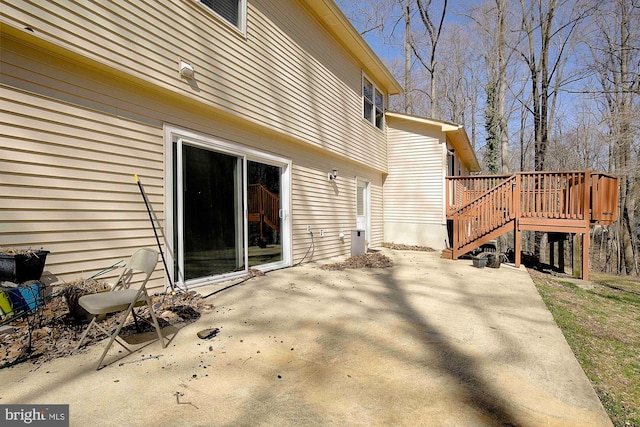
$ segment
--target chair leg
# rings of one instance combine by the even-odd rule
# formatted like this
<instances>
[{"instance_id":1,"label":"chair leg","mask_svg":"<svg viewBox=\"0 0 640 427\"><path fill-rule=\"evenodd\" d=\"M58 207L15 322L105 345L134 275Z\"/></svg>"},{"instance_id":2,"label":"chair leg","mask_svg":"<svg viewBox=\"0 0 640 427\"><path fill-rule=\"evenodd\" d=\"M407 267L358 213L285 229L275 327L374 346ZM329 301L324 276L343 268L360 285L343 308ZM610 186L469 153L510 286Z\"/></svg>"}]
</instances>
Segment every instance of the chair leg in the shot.
<instances>
[{"instance_id":1,"label":"chair leg","mask_svg":"<svg viewBox=\"0 0 640 427\"><path fill-rule=\"evenodd\" d=\"M135 310L136 309L132 310L132 314L134 321L135 327L137 332L141 332L140 326L138 322L137 316Z\"/></svg>"},{"instance_id":2,"label":"chair leg","mask_svg":"<svg viewBox=\"0 0 640 427\"><path fill-rule=\"evenodd\" d=\"M106 337L111 337L111 333L113 332L106 329L101 326L100 323L96 323L95 327L99 328L103 333ZM118 344L126 350L131 353L133 352L121 341L121 340L119 336L115 336L117 337L113 341Z\"/></svg>"},{"instance_id":3,"label":"chair leg","mask_svg":"<svg viewBox=\"0 0 640 427\"><path fill-rule=\"evenodd\" d=\"M100 358L96 367L96 371L100 369L102 365L102 362L111 346L118 336L122 328L123 327L128 316L132 311L135 304L134 300L129 306L126 311L122 314L122 318L121 318L115 331L111 334L108 342ZM130 353L132 351L127 348Z\"/></svg>"},{"instance_id":4,"label":"chair leg","mask_svg":"<svg viewBox=\"0 0 640 427\"><path fill-rule=\"evenodd\" d=\"M149 296L145 294L146 300L146 302L157 333L159 338L159 340L163 348L167 347L166 346L163 335L162 335L160 326L154 311L153 309L152 302Z\"/></svg>"},{"instance_id":5,"label":"chair leg","mask_svg":"<svg viewBox=\"0 0 640 427\"><path fill-rule=\"evenodd\" d=\"M97 325L96 320L97 316L93 316L91 321L90 323L83 333L77 346L76 345L76 350L77 350L81 347L89 332L93 327Z\"/></svg>"},{"instance_id":6,"label":"chair leg","mask_svg":"<svg viewBox=\"0 0 640 427\"><path fill-rule=\"evenodd\" d=\"M89 332L94 326L99 328L106 335L110 337L100 357L96 366L96 370L101 369L102 363L114 341L131 353L133 352L118 339L120 333L129 315L132 314L137 326L137 321L134 309L136 303L134 302L129 305L126 311L122 313L116 329L111 333L102 327L96 322L97 316L93 317L90 324L84 332L76 348L79 349L86 338ZM166 343L162 334L160 326L152 306L152 302L149 296L145 294L145 299L159 339L163 349L166 347Z\"/></svg>"}]
</instances>

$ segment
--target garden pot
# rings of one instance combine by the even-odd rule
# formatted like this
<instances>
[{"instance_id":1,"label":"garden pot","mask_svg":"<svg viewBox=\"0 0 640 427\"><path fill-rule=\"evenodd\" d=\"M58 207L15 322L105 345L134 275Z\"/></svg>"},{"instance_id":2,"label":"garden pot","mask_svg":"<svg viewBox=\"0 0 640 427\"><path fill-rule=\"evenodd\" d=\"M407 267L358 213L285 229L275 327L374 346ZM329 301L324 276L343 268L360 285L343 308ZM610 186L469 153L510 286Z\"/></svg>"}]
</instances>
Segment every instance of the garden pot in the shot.
<instances>
[{"instance_id":1,"label":"garden pot","mask_svg":"<svg viewBox=\"0 0 640 427\"><path fill-rule=\"evenodd\" d=\"M479 268L484 268L487 264L487 258L483 257L474 257L472 258L473 262L473 266Z\"/></svg>"},{"instance_id":2,"label":"garden pot","mask_svg":"<svg viewBox=\"0 0 640 427\"><path fill-rule=\"evenodd\" d=\"M32 280L40 280L49 251L40 250L27 254L0 254L0 281L7 281L15 283L23 283Z\"/></svg>"},{"instance_id":3,"label":"garden pot","mask_svg":"<svg viewBox=\"0 0 640 427\"><path fill-rule=\"evenodd\" d=\"M110 292L110 289L100 289L90 293L80 289L69 287L63 293L65 299L71 316L76 322L83 323L89 322L93 316L84 309L79 303L80 297L94 293Z\"/></svg>"}]
</instances>

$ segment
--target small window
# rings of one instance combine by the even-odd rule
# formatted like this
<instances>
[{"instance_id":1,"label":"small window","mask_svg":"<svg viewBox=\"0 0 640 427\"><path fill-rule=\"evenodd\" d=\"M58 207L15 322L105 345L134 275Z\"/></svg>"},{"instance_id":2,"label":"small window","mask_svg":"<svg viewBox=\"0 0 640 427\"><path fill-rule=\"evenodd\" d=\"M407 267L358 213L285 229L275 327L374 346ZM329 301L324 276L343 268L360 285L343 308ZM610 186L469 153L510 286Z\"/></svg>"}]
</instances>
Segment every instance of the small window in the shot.
<instances>
[{"instance_id":1,"label":"small window","mask_svg":"<svg viewBox=\"0 0 640 427\"><path fill-rule=\"evenodd\" d=\"M376 108L375 124L379 129L383 129L384 115L384 98L381 92L377 90L375 92L376 96L375 97L375 110Z\"/></svg>"},{"instance_id":2,"label":"small window","mask_svg":"<svg viewBox=\"0 0 640 427\"><path fill-rule=\"evenodd\" d=\"M382 130L384 127L384 95L370 80L363 76L362 94L363 98L363 117L368 121L377 127Z\"/></svg>"},{"instance_id":3,"label":"small window","mask_svg":"<svg viewBox=\"0 0 640 427\"><path fill-rule=\"evenodd\" d=\"M373 113L373 84L363 77L363 91L364 113L364 118L371 122Z\"/></svg>"},{"instance_id":4,"label":"small window","mask_svg":"<svg viewBox=\"0 0 640 427\"><path fill-rule=\"evenodd\" d=\"M246 4L246 0L198 0L204 5L213 11L222 18L237 28L241 31L244 31L245 10Z\"/></svg>"}]
</instances>

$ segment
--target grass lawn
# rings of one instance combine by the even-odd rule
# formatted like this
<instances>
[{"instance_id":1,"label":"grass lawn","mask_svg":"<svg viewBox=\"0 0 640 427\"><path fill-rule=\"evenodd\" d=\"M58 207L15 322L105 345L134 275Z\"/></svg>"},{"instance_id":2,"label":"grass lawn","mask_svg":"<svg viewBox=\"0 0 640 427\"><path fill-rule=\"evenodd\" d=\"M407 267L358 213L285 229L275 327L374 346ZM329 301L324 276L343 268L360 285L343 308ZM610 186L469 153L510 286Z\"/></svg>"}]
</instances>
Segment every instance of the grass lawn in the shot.
<instances>
[{"instance_id":1,"label":"grass lawn","mask_svg":"<svg viewBox=\"0 0 640 427\"><path fill-rule=\"evenodd\" d=\"M569 279L529 270L539 292L556 321L603 404L615 426L627 427L631 426L640 427L640 279L592 273L590 278L594 287L585 289Z\"/></svg>"}]
</instances>

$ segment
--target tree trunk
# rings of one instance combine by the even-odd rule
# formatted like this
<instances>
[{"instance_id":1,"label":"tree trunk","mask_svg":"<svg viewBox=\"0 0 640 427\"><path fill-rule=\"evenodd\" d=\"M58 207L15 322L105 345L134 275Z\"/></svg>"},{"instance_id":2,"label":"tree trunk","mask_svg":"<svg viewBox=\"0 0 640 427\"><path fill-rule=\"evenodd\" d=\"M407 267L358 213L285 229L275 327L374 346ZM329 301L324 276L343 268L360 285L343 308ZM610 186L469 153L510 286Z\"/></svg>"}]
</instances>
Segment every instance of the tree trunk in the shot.
<instances>
[{"instance_id":1,"label":"tree trunk","mask_svg":"<svg viewBox=\"0 0 640 427\"><path fill-rule=\"evenodd\" d=\"M411 95L412 88L411 67L412 52L411 43L411 21L410 4L411 0L405 0L404 16L405 26L404 55L405 53L404 74L405 87L404 90L404 109L406 114L413 114L413 109Z\"/></svg>"},{"instance_id":2,"label":"tree trunk","mask_svg":"<svg viewBox=\"0 0 640 427\"><path fill-rule=\"evenodd\" d=\"M438 119L437 96L436 82L437 54L437 48L440 38L447 9L447 4L448 0L443 0L442 7L442 13L437 25L433 22L430 10L431 0L416 0L416 4L419 12L420 17L429 35L431 45L429 53L429 60L425 61L417 50L412 46L413 52L423 65L429 74L430 82L430 116L434 118Z\"/></svg>"},{"instance_id":3,"label":"tree trunk","mask_svg":"<svg viewBox=\"0 0 640 427\"><path fill-rule=\"evenodd\" d=\"M497 52L498 72L496 86L496 113L498 118L499 134L499 141L501 153L501 174L509 174L509 142L508 127L506 113L506 100L507 82L506 71L507 67L506 52L506 39L505 35L506 29L505 19L506 7L506 0L496 0L497 11L498 13L497 21L498 25L497 38Z\"/></svg>"}]
</instances>

